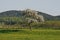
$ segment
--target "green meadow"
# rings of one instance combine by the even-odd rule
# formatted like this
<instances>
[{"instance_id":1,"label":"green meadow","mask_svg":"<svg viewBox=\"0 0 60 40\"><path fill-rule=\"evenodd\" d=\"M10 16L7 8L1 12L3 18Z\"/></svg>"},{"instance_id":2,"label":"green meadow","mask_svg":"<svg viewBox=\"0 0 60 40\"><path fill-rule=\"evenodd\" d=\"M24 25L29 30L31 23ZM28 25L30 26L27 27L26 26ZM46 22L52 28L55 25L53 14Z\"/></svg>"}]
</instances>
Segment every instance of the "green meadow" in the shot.
<instances>
[{"instance_id":1,"label":"green meadow","mask_svg":"<svg viewBox=\"0 0 60 40\"><path fill-rule=\"evenodd\" d=\"M50 29L34 29L30 30L28 29L24 29L12 30L13 29L9 30L8 29L4 30L3 29L1 30L0 31L0 40L60 40L60 30Z\"/></svg>"}]
</instances>

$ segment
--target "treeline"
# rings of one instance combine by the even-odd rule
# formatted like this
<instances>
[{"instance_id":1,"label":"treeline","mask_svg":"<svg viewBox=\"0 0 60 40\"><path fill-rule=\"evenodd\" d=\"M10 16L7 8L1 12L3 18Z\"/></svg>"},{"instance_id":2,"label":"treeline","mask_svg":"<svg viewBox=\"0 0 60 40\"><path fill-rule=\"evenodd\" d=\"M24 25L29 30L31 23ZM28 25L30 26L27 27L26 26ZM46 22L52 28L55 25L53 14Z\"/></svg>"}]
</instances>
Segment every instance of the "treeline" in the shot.
<instances>
[{"instance_id":1,"label":"treeline","mask_svg":"<svg viewBox=\"0 0 60 40\"><path fill-rule=\"evenodd\" d=\"M34 28L51 28L60 29L60 21L51 21L39 22L35 23L37 22L27 23L25 19L24 21L21 17L0 17L0 26L3 26L3 24L5 28L6 26L4 25L7 25L9 29L10 25L12 28L15 24L16 26L14 27L18 28L22 28L20 27L27 28L31 28L29 29ZM13 25L13 26L12 27L12 25Z\"/></svg>"},{"instance_id":2,"label":"treeline","mask_svg":"<svg viewBox=\"0 0 60 40\"><path fill-rule=\"evenodd\" d=\"M18 23L18 22L22 22L22 19L19 17L0 17L0 23L3 24L1 23L9 25L12 24L12 25Z\"/></svg>"},{"instance_id":3,"label":"treeline","mask_svg":"<svg viewBox=\"0 0 60 40\"><path fill-rule=\"evenodd\" d=\"M60 21L47 21L43 23L32 23L32 26L38 28L51 28L60 29Z\"/></svg>"}]
</instances>

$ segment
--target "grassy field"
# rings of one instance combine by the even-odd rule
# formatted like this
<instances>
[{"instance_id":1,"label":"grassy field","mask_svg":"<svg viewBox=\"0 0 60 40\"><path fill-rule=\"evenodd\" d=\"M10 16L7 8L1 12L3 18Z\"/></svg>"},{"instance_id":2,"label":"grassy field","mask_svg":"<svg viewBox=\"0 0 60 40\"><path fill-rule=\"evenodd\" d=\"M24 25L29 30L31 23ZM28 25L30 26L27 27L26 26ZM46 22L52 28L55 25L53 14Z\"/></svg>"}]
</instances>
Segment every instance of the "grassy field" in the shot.
<instances>
[{"instance_id":1,"label":"grassy field","mask_svg":"<svg viewBox=\"0 0 60 40\"><path fill-rule=\"evenodd\" d=\"M31 30L27 29L22 29L18 30L0 30L0 40L60 40L60 30L56 30L48 29L35 29Z\"/></svg>"}]
</instances>

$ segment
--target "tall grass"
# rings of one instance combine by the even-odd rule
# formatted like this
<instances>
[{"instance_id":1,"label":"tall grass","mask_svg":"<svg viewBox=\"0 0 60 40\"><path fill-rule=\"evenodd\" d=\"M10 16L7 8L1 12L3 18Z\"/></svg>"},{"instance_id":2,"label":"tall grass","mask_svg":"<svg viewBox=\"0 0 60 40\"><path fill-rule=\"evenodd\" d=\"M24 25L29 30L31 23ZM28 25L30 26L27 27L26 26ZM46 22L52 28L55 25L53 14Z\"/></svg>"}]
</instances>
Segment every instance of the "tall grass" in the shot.
<instances>
[{"instance_id":1,"label":"tall grass","mask_svg":"<svg viewBox=\"0 0 60 40\"><path fill-rule=\"evenodd\" d=\"M0 30L0 40L60 40L60 30L55 30L47 29L49 30L43 29L45 30L39 29L33 29L32 31L28 29L24 29L20 30Z\"/></svg>"}]
</instances>

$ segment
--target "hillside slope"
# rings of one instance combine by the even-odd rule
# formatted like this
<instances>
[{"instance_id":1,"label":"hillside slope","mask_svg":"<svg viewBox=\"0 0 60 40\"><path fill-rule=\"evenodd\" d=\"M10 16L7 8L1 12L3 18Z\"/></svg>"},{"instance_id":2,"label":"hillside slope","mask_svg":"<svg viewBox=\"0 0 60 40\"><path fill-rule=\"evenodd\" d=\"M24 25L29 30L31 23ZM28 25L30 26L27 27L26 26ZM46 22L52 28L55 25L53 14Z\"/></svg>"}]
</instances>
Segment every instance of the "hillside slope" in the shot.
<instances>
[{"instance_id":1,"label":"hillside slope","mask_svg":"<svg viewBox=\"0 0 60 40\"><path fill-rule=\"evenodd\" d=\"M23 16L23 13L25 12L21 11L15 10L11 10L9 11L1 12L0 15L0 17L19 17ZM41 12L37 11L38 13L38 15L42 15L43 16L45 20L60 20L60 16L54 16Z\"/></svg>"}]
</instances>

